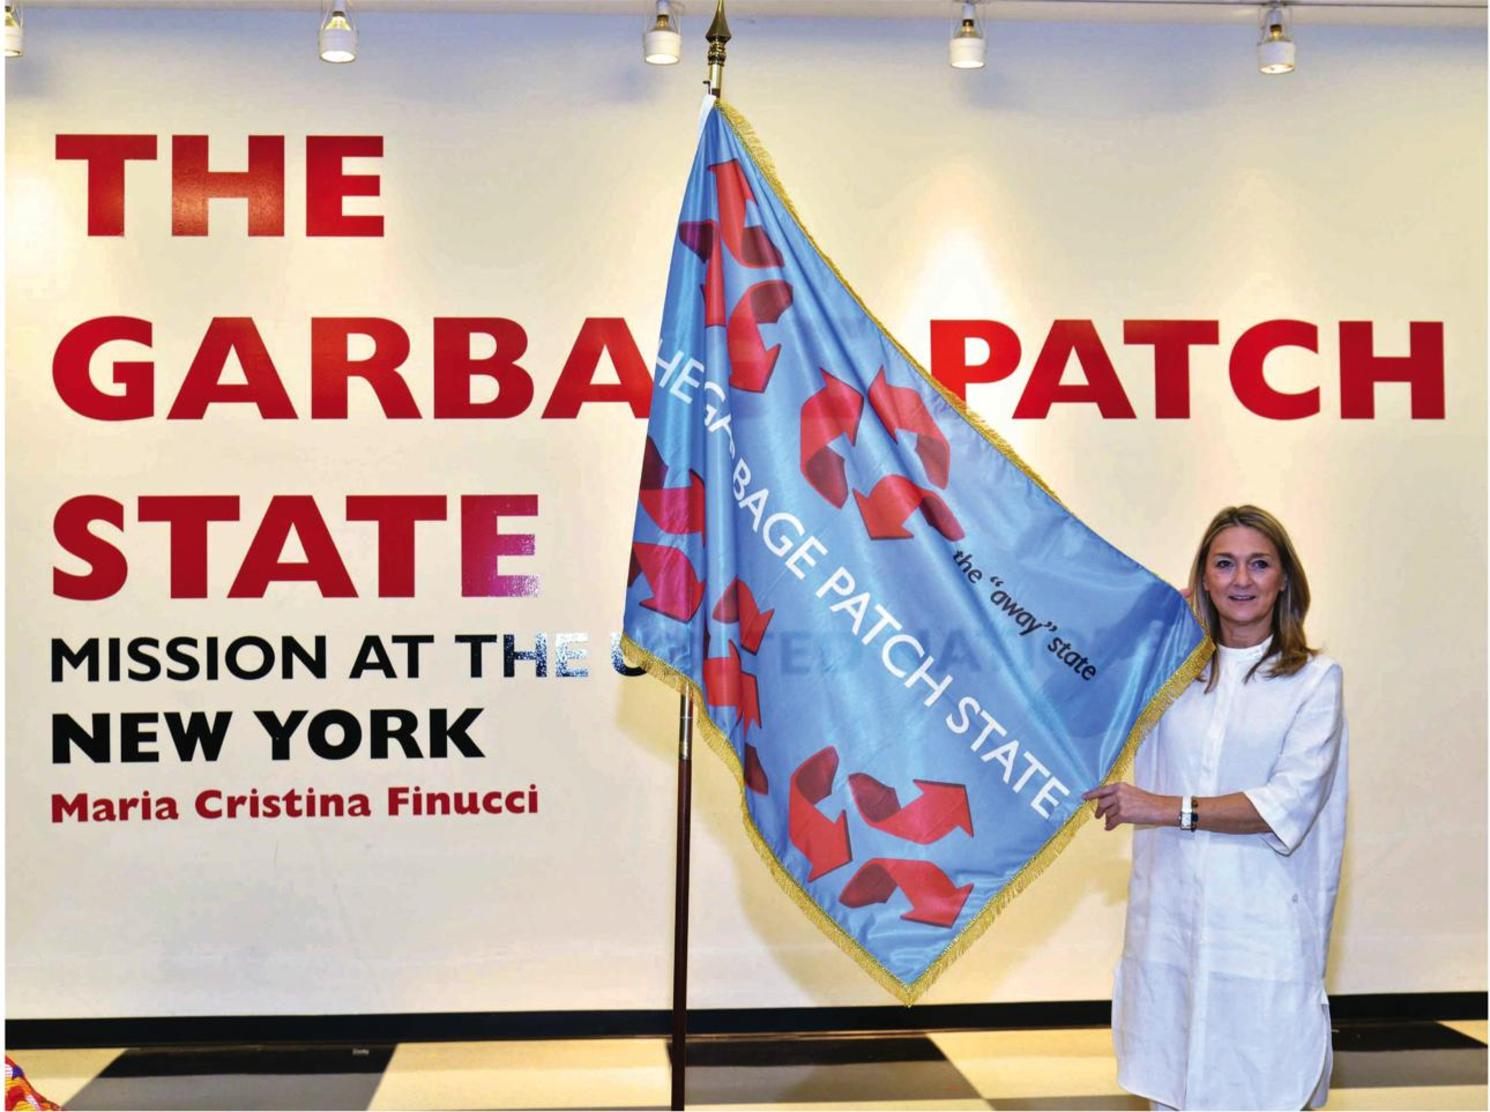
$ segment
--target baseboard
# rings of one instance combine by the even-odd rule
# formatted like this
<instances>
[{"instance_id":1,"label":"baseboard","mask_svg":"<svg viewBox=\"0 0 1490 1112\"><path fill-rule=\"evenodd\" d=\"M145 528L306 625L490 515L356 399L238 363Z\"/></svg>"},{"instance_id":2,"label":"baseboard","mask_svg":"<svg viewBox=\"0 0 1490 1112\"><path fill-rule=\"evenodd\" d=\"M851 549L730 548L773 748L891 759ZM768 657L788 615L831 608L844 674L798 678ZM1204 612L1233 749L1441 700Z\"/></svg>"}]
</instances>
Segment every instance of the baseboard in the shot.
<instances>
[{"instance_id":1,"label":"baseboard","mask_svg":"<svg viewBox=\"0 0 1490 1112\"><path fill-rule=\"evenodd\" d=\"M323 1043L374 1043L661 1036L671 1031L670 1011L644 1010L363 1014L351 1015L161 1016L156 1017L13 1019L6 1021L5 1042L12 1049L227 1044ZM854 1007L699 1009L687 1013L690 1036L811 1034L821 1032L882 1032L973 1029L979 1030L1103 1026L1110 1022L1110 1001L1104 1000ZM1366 1023L1488 1018L1486 992L1427 993L1339 995L1331 998L1332 1017L1338 1022Z\"/></svg>"}]
</instances>

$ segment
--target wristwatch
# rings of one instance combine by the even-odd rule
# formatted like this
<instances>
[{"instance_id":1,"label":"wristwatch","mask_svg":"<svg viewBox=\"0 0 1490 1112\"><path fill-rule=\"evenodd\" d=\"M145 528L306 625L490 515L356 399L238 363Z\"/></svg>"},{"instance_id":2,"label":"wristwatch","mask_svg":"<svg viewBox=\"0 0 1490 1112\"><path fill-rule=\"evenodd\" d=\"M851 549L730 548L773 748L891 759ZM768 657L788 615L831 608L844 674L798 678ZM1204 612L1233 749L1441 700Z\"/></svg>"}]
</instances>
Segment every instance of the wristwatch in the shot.
<instances>
[{"instance_id":1,"label":"wristwatch","mask_svg":"<svg viewBox=\"0 0 1490 1112\"><path fill-rule=\"evenodd\" d=\"M1187 794L1182 797L1180 815L1180 826L1182 830L1193 832L1197 829L1198 817L1195 797Z\"/></svg>"}]
</instances>

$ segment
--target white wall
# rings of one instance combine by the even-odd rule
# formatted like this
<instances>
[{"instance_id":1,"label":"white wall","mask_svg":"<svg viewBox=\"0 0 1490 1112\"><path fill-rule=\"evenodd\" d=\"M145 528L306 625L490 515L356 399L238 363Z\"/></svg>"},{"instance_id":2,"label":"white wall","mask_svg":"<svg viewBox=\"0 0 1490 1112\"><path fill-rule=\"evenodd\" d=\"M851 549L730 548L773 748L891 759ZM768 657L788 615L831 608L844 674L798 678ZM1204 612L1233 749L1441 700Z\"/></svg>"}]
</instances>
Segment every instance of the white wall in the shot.
<instances>
[{"instance_id":1,"label":"white wall","mask_svg":"<svg viewBox=\"0 0 1490 1112\"><path fill-rule=\"evenodd\" d=\"M7 1009L13 1018L665 1007L669 992L675 698L659 685L607 671L607 637L618 626L642 426L623 405L588 405L574 422L538 417L584 318L623 316L650 361L676 212L692 149L703 49L694 19L685 64L665 71L639 64L636 19L366 15L355 66L317 62L309 15L31 10L26 58L7 65ZM1289 523L1316 590L1310 635L1344 663L1353 742L1351 827L1329 987L1338 994L1485 988L1485 63L1483 30L1316 28L1299 36L1300 71L1282 80L1256 74L1249 29L1218 26L998 24L984 72L949 70L942 23L736 19L726 91L758 129L806 222L871 307L924 360L930 319L998 318L1024 342L1019 372L969 399L1087 522L1144 563L1178 580L1202 525L1222 503L1256 500ZM731 778L704 754L697 763L691 1003L700 1007L889 1003L887 997L789 904L746 844ZM509 421L388 421L355 383L350 421L308 420L311 317L386 316L411 334L406 379L427 414L433 317L507 316L524 326L537 398ZM1120 942L1128 839L1090 827L925 999L934 1002L1105 997ZM108 314L152 320L159 414L166 412L212 316L253 316L301 419L265 422L248 406L215 406L202 421L89 421L60 402L49 372L58 342L77 323ZM539 815L499 818L52 824L52 793L173 795L185 808L202 788L381 792L395 785L540 788ZM334 668L328 681L50 683L52 637L327 634ZM252 709L485 706L473 733L484 759L272 762ZM217 166L241 168L248 133L287 136L286 236L246 238L242 202L214 202L209 238L170 236L170 134L209 133ZM224 597L270 494L315 493L363 598L323 600L309 584L277 585L261 600ZM52 763L51 715L171 709L235 712L219 762L127 764ZM1341 420L1336 325L1371 320L1382 352L1405 352L1409 321L1443 322L1446 419L1412 420L1406 387L1381 386L1374 420ZM1093 319L1138 415L1120 422L1068 404L1041 421L1010 417L1051 321ZM303 232L305 134L383 135L382 197L348 207L385 214L382 239L308 239ZM462 599L459 587L458 494L537 493L536 553L503 569L542 576L536 598ZM51 569L82 570L52 539L52 516L67 499L91 492L123 502L129 580L113 598L83 603L54 597ZM1251 414L1229 389L1226 354L1243 329L1279 317L1319 324L1320 354L1280 352L1268 366L1278 389L1322 388L1320 415L1286 423ZM451 520L422 526L416 596L378 600L371 526L343 520L346 494L447 494ZM170 599L165 526L137 521L140 494L238 494L245 520L212 526L209 598ZM129 167L124 238L87 237L83 164L53 158L57 134L157 134L161 157ZM471 680L451 634L588 632L591 678ZM1123 320L1218 319L1222 345L1195 352L1189 420L1155 420L1151 353L1122 343ZM433 633L421 679L339 679L367 633Z\"/></svg>"}]
</instances>

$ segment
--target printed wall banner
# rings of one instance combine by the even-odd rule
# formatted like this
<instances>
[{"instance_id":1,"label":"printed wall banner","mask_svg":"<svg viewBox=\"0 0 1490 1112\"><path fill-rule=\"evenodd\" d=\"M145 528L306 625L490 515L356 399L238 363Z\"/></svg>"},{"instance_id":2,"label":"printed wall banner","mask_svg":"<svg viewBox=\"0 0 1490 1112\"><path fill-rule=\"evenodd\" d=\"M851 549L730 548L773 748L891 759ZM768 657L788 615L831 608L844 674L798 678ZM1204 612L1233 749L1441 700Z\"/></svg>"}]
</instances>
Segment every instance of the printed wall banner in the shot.
<instances>
[{"instance_id":1,"label":"printed wall banner","mask_svg":"<svg viewBox=\"0 0 1490 1112\"><path fill-rule=\"evenodd\" d=\"M926 856L958 890L976 880L945 853L972 842L947 784L1004 799L996 820L967 810L979 843L1002 822L1050 832L1124 739L1117 728L1083 769L1058 767L1037 695L1108 684L1124 661L1078 636L1080 590L1010 566L1085 531L1068 523L1036 542L988 529L996 475L1023 478L829 282L853 346L802 370L809 259L747 157L741 235L709 193L728 293L706 349L677 341L684 311L704 312L704 231L678 242L679 201L697 145L704 40L684 38L692 63L645 67L633 18L549 11L376 12L355 65L323 64L304 11L222 3L206 10L37 6L5 75L6 1019L656 1012L670 1003L677 694L624 663L623 599L651 408L724 425L703 442L788 440L784 457L746 446L747 498L657 432L648 500L672 527L686 527L697 471L709 514L735 521L742 561L728 578L701 558L700 536L648 528L645 572L682 551L709 582L688 672L718 726L739 726L731 663L756 680L759 720L733 738L777 793L814 753L837 747L837 772L802 775L797 820L832 843L841 814L854 861L802 884L835 900L862 865ZM795 210L905 350L1006 441L1092 530L1172 584L1185 577L1200 531L1220 505L1252 501L1285 520L1309 573L1308 639L1342 662L1352 741L1350 826L1327 982L1332 995L1485 989L1486 413L1485 28L1336 26L1288 80L1261 77L1229 24L1009 21L998 65L972 74L946 66L943 24L862 14L848 19L761 19L736 30L728 82L789 176ZM694 765L688 1003L696 1009L899 1006L780 891L740 827L741 788L726 760ZM935 1005L1105 999L1122 943L1131 837L1085 822L1053 863L918 1000ZM768 754L765 734L820 704L840 724L863 692L929 759L891 772L837 731L804 731L800 752ZM968 938L971 902L948 929L910 920L905 870L879 867L856 893L907 937ZM901 488L908 539L868 541L857 499L894 475L941 501ZM764 395L735 388L727 410L679 350L716 369L737 311L735 365L773 371ZM655 358L672 250L697 273L679 271L669 348ZM796 390L786 426L759 433L746 415ZM961 551L966 613L916 563L944 572ZM809 414L808 477L801 472L801 406L830 383L844 384ZM640 604L659 595L639 578L630 591L641 620L684 631ZM760 237L785 256L781 268L739 262ZM791 861L790 796L772 843ZM1438 812L1456 815L1456 852L1444 855ZM852 593L814 592L842 564ZM891 579L856 548L897 557Z\"/></svg>"},{"instance_id":2,"label":"printed wall banner","mask_svg":"<svg viewBox=\"0 0 1490 1112\"><path fill-rule=\"evenodd\" d=\"M628 650L655 675L695 695L704 734L739 776L747 831L791 896L878 980L907 1003L917 998L1064 846L1085 816L1080 793L1123 772L1142 736L1213 651L1180 594L1076 519L1009 446L923 369L872 315L802 227L754 134L733 109L717 105L707 116L686 190L669 277L631 554L625 621Z\"/></svg>"}]
</instances>

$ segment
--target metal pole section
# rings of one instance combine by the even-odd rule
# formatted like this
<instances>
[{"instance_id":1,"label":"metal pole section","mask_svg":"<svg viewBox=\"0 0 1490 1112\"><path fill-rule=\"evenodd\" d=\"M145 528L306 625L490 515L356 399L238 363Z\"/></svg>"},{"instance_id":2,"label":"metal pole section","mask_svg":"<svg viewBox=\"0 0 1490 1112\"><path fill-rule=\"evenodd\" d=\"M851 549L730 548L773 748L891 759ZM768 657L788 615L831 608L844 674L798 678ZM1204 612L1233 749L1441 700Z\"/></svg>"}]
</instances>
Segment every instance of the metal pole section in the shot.
<instances>
[{"instance_id":1,"label":"metal pole section","mask_svg":"<svg viewBox=\"0 0 1490 1112\"><path fill-rule=\"evenodd\" d=\"M723 72L726 61L727 45L731 38L724 8L724 0L718 0L715 16L706 35L709 46L707 58L708 64L708 92L717 99L722 95Z\"/></svg>"},{"instance_id":2,"label":"metal pole section","mask_svg":"<svg viewBox=\"0 0 1490 1112\"><path fill-rule=\"evenodd\" d=\"M680 696L678 748L677 834L676 841L672 1026L670 1045L671 1077L671 1110L683 1110L686 1102L687 968L691 807L691 759L693 704L692 695L686 692ZM717 0L715 16L706 36L708 43L708 92L717 99L721 94L727 44L731 36L725 16L723 0Z\"/></svg>"},{"instance_id":3,"label":"metal pole section","mask_svg":"<svg viewBox=\"0 0 1490 1112\"><path fill-rule=\"evenodd\" d=\"M678 746L677 814L672 1025L670 1048L671 1074L671 1110L682 1110L685 1106L687 1007L687 967L691 806L691 756L693 701L690 694L684 693L680 698Z\"/></svg>"}]
</instances>

